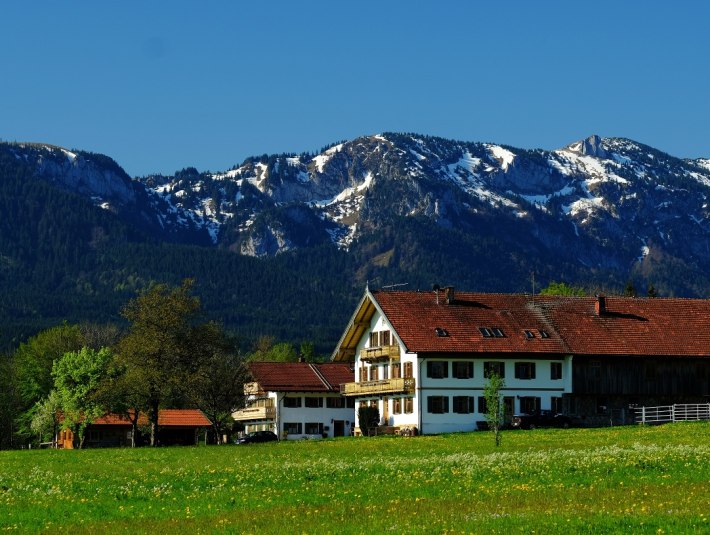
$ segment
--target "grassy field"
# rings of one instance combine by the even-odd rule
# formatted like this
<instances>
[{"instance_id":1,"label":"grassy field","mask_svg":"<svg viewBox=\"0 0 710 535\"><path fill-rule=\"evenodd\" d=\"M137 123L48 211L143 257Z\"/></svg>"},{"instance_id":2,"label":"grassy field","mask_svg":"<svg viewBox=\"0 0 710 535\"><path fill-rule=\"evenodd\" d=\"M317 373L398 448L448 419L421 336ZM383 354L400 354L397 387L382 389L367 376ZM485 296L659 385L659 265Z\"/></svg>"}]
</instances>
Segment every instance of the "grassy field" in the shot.
<instances>
[{"instance_id":1,"label":"grassy field","mask_svg":"<svg viewBox=\"0 0 710 535\"><path fill-rule=\"evenodd\" d=\"M489 432L409 438L387 437L275 443L261 445L183 448L0 452L0 531L96 533L114 532L333 533L710 533L710 422L599 429L514 431L504 433L502 446L495 450Z\"/></svg>"}]
</instances>

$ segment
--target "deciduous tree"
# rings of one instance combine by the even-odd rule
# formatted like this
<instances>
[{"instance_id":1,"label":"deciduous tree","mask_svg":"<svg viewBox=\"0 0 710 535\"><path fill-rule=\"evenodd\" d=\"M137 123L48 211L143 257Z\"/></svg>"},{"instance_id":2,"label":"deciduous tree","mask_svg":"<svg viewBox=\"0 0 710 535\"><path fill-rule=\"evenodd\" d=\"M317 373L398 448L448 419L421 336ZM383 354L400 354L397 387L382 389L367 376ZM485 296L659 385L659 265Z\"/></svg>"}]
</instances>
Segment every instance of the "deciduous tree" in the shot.
<instances>
[{"instance_id":1,"label":"deciduous tree","mask_svg":"<svg viewBox=\"0 0 710 535\"><path fill-rule=\"evenodd\" d=\"M485 418L489 429L494 435L495 447L500 446L501 440L501 429L505 421L505 414L504 405L501 392L505 385L504 379L500 377L497 373L491 373L484 387L484 397L486 401L486 409Z\"/></svg>"},{"instance_id":2,"label":"deciduous tree","mask_svg":"<svg viewBox=\"0 0 710 535\"><path fill-rule=\"evenodd\" d=\"M80 351L67 353L54 363L52 374L54 378L54 388L63 418L62 427L72 429L74 436L78 438L78 446L82 449L85 439L85 430L95 419L104 415L107 411L97 394L101 385L107 378L112 358L110 350L103 348L98 351L83 347Z\"/></svg>"},{"instance_id":3,"label":"deciduous tree","mask_svg":"<svg viewBox=\"0 0 710 535\"><path fill-rule=\"evenodd\" d=\"M196 325L201 309L199 297L191 295L192 280L185 280L179 288L163 284L155 284L130 301L123 310L122 314L130 323L128 334L122 338L118 346L119 361L129 370L137 388L145 397L144 403L151 428L150 445L157 446L158 413L162 403L168 398L183 391L189 377L199 367L194 358Z\"/></svg>"}]
</instances>

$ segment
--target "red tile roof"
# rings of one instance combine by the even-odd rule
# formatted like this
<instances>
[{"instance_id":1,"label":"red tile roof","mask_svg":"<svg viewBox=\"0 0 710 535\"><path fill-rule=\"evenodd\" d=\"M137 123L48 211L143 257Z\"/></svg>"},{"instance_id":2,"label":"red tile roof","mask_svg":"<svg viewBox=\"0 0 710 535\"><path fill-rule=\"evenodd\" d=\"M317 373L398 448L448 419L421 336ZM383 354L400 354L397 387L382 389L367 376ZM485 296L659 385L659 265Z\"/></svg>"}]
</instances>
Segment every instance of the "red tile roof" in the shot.
<instances>
[{"instance_id":1,"label":"red tile roof","mask_svg":"<svg viewBox=\"0 0 710 535\"><path fill-rule=\"evenodd\" d=\"M209 420L199 409L160 409L158 416L158 425L161 427L208 427L212 425ZM115 414L108 414L93 421L91 425L120 425L131 426L130 420L124 416ZM139 417L139 425L146 425L148 422L146 415L142 414Z\"/></svg>"},{"instance_id":2,"label":"red tile roof","mask_svg":"<svg viewBox=\"0 0 710 535\"><path fill-rule=\"evenodd\" d=\"M161 427L206 427L211 425L209 420L199 409L161 409L158 415L158 425Z\"/></svg>"},{"instance_id":3,"label":"red tile roof","mask_svg":"<svg viewBox=\"0 0 710 535\"><path fill-rule=\"evenodd\" d=\"M302 362L251 362L249 367L255 381L259 383L264 391L334 392L339 392L339 383L354 381L354 373L348 364L338 363L314 364Z\"/></svg>"},{"instance_id":4,"label":"red tile roof","mask_svg":"<svg viewBox=\"0 0 710 535\"><path fill-rule=\"evenodd\" d=\"M408 350L419 353L487 353L491 352L510 353L613 355L710 356L710 300L666 298L649 299L616 297L606 297L606 313L599 315L594 311L597 298L537 296L518 294L488 294L456 292L454 303L448 305L441 292L437 298L434 292L375 291L370 294ZM505 336L501 338L481 336L480 327L500 328ZM436 327L446 330L448 336L437 336ZM535 338L526 338L525 330L531 330ZM541 338L540 330L549 334L549 338Z\"/></svg>"}]
</instances>

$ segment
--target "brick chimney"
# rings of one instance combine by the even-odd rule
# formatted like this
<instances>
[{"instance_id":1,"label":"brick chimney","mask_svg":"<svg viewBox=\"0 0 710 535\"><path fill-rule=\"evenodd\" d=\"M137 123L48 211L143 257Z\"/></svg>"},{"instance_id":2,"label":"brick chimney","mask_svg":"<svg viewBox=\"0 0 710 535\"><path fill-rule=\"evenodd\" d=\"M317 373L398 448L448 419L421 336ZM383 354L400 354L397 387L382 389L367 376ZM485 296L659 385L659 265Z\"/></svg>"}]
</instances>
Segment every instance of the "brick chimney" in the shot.
<instances>
[{"instance_id":1,"label":"brick chimney","mask_svg":"<svg viewBox=\"0 0 710 535\"><path fill-rule=\"evenodd\" d=\"M455 291L453 286L448 286L444 288L445 292L445 296L446 302L448 304L453 304L455 300Z\"/></svg>"},{"instance_id":2,"label":"brick chimney","mask_svg":"<svg viewBox=\"0 0 710 535\"><path fill-rule=\"evenodd\" d=\"M597 300L595 304L595 312L597 316L601 316L605 314L606 312L606 298L603 294L599 294L598 296L597 294Z\"/></svg>"}]
</instances>

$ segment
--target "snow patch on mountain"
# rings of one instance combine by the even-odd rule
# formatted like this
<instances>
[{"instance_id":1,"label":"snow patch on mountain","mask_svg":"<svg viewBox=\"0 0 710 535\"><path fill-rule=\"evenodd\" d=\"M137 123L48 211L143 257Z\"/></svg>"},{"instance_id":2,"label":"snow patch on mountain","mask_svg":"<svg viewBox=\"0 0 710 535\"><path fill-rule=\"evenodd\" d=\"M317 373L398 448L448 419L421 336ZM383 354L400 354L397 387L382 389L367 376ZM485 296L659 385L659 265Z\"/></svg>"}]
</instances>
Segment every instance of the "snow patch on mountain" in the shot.
<instances>
[{"instance_id":1,"label":"snow patch on mountain","mask_svg":"<svg viewBox=\"0 0 710 535\"><path fill-rule=\"evenodd\" d=\"M488 144L484 146L486 146L492 154L494 158L500 162L501 167L505 172L509 166L513 164L515 158L515 154L508 150L500 146Z\"/></svg>"}]
</instances>

